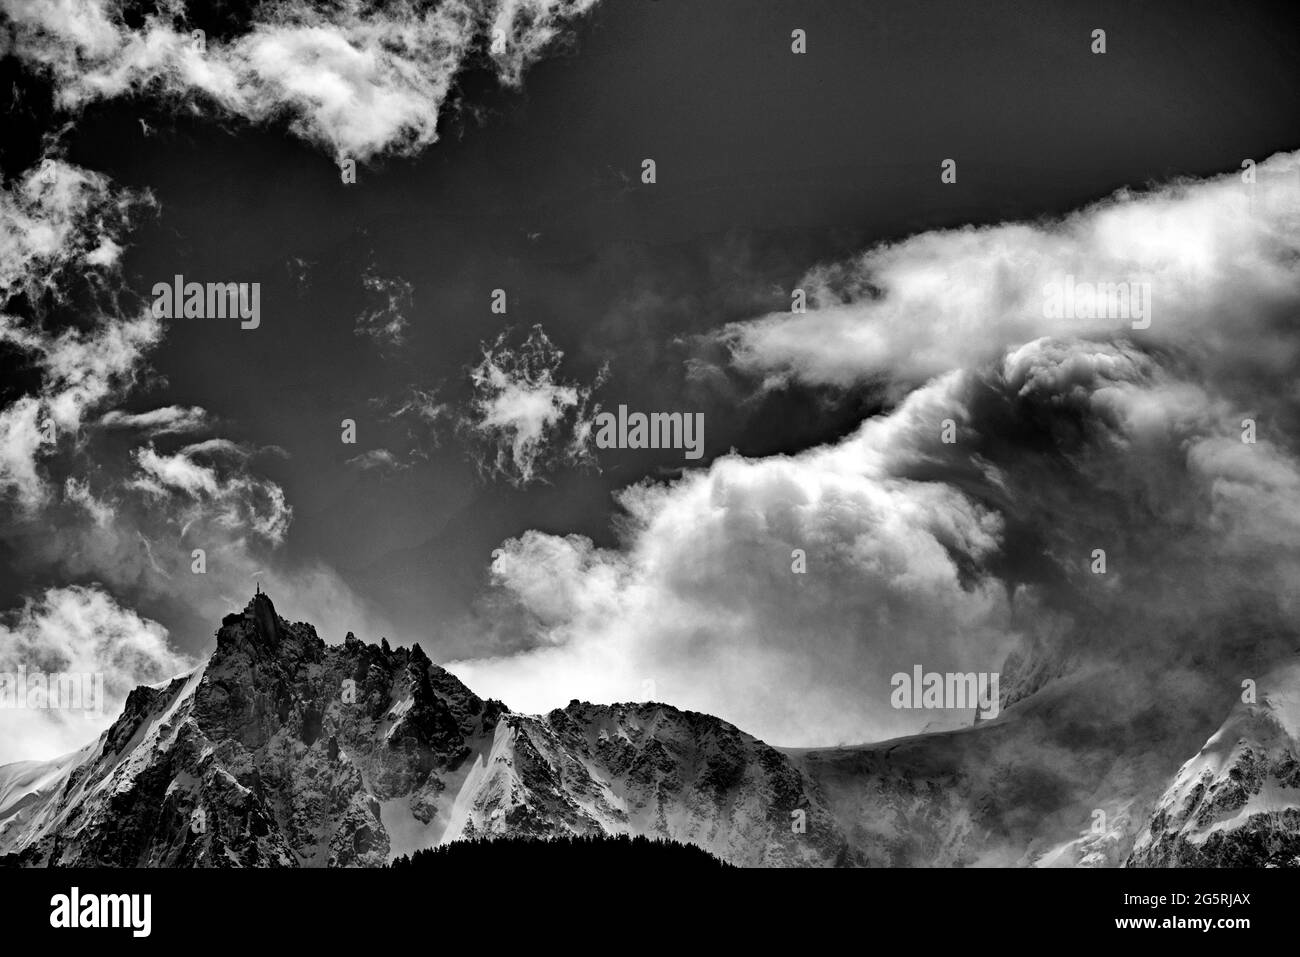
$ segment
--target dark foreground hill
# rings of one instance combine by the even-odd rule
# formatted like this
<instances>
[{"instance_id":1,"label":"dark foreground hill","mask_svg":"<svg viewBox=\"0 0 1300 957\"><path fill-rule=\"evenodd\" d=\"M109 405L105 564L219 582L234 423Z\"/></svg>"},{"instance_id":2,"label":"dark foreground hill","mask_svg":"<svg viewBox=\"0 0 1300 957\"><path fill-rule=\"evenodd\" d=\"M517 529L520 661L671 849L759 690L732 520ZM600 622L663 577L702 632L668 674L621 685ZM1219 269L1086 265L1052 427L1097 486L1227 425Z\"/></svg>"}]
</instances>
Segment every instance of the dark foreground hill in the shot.
<instances>
[{"instance_id":1,"label":"dark foreground hill","mask_svg":"<svg viewBox=\"0 0 1300 957\"><path fill-rule=\"evenodd\" d=\"M730 870L734 867L696 846L638 836L562 836L554 839L502 838L454 842L396 858L389 867L401 871L455 871L462 874L468 871L510 873L522 870L553 869L564 872L606 873L633 872L642 876L655 873L673 874L688 871Z\"/></svg>"}]
</instances>

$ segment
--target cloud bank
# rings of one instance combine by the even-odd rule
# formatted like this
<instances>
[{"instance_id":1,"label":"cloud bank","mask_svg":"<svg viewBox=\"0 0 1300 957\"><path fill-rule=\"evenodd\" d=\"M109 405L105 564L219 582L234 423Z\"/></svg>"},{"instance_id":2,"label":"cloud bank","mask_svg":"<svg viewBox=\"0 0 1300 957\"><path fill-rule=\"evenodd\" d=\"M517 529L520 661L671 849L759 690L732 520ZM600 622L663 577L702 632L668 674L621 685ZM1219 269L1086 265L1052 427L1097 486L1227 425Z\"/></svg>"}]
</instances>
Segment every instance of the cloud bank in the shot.
<instances>
[{"instance_id":1,"label":"cloud bank","mask_svg":"<svg viewBox=\"0 0 1300 957\"><path fill-rule=\"evenodd\" d=\"M1012 647L1126 665L1125 708L1139 707L1158 670L1175 687L1183 670L1209 665L1235 674L1295 647L1300 558L1299 362L1300 316L1300 157L1291 153L1260 164L1254 189L1237 175L1117 195L1061 220L925 233L810 272L804 281L813 309L735 324L720 333L739 370L767 385L787 380L878 391L888 408L833 445L758 460L731 454L669 483L647 483L623 491L623 546L602 550L583 537L530 533L506 543L491 566L500 601L532 643L520 653L453 664L470 686L524 710L547 710L574 696L600 701L654 697L721 716L775 743L808 745L871 740L918 730L927 719L888 705L890 674L911 669L998 671ZM1150 325L1139 330L1131 317L1056 316L1044 303L1048 286L1069 276L1095 283L1150 282Z\"/></svg>"}]
</instances>

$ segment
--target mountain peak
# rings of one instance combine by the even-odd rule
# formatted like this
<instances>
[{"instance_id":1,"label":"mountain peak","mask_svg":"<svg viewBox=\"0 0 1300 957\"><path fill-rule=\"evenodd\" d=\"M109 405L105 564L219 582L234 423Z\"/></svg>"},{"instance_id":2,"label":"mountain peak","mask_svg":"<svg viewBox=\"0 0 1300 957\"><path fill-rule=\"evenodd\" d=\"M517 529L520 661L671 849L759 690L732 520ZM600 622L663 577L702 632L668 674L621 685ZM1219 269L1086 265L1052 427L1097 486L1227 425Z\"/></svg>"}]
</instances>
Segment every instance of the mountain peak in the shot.
<instances>
[{"instance_id":1,"label":"mountain peak","mask_svg":"<svg viewBox=\"0 0 1300 957\"><path fill-rule=\"evenodd\" d=\"M255 610L264 607L270 609L274 614L274 606L268 593L262 592L258 585L254 595L249 600L244 610Z\"/></svg>"},{"instance_id":2,"label":"mountain peak","mask_svg":"<svg viewBox=\"0 0 1300 957\"><path fill-rule=\"evenodd\" d=\"M232 618L241 619L252 623L255 635L274 645L279 644L280 632L280 620L270 596L260 590L260 585L245 607L242 616L227 616L223 623L230 624Z\"/></svg>"},{"instance_id":3,"label":"mountain peak","mask_svg":"<svg viewBox=\"0 0 1300 957\"><path fill-rule=\"evenodd\" d=\"M366 644L354 637L327 646L309 623L282 620L260 587L242 611L225 615L210 661L182 680L133 693L119 722L65 766L50 767L59 784L37 792L5 783L33 773L0 769L0 853L23 863L98 866L379 866L394 856L458 838L632 833L697 844L737 864L832 864L848 847L816 784L779 752L717 720L681 712L646 722L626 708L577 703L573 715L515 716L500 702L481 699L420 649ZM807 810L808 836L790 829L790 811Z\"/></svg>"}]
</instances>

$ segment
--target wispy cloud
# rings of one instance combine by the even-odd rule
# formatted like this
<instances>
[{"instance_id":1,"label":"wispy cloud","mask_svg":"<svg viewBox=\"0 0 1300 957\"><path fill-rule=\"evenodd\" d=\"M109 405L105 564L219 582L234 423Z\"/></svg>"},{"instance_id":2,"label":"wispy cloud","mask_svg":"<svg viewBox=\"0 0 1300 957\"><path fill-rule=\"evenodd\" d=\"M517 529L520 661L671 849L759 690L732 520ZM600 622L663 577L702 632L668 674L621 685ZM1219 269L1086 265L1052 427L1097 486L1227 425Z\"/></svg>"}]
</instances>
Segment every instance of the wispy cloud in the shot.
<instances>
[{"instance_id":1,"label":"wispy cloud","mask_svg":"<svg viewBox=\"0 0 1300 957\"><path fill-rule=\"evenodd\" d=\"M92 313L73 329L45 322L39 304L46 297L59 303L71 275L99 277L99 281L117 283L115 238L127 228L131 210L149 199L113 187L106 178L49 158L0 193L0 340L17 350L39 373L39 381L0 411L0 494L28 511L48 500L52 489L42 470L42 462L75 442L78 432L92 411L124 392L133 382L149 349L161 339L161 326L145 310L124 316L109 310Z\"/></svg>"},{"instance_id":2,"label":"wispy cloud","mask_svg":"<svg viewBox=\"0 0 1300 957\"><path fill-rule=\"evenodd\" d=\"M120 410L111 410L100 417L99 424L107 428L138 430L154 436L184 433L203 430L211 426L207 412L202 408L171 405L138 413L127 413Z\"/></svg>"},{"instance_id":3,"label":"wispy cloud","mask_svg":"<svg viewBox=\"0 0 1300 957\"><path fill-rule=\"evenodd\" d=\"M233 468L225 466L212 447L187 447L171 454L158 453L151 445L135 450L134 455L138 471L131 485L145 493L156 503L170 505L182 527L199 520L253 535L275 544L283 540L291 519L292 511L281 488L272 482L256 478L238 461Z\"/></svg>"},{"instance_id":4,"label":"wispy cloud","mask_svg":"<svg viewBox=\"0 0 1300 957\"><path fill-rule=\"evenodd\" d=\"M392 452L386 449L372 449L346 460L347 464L365 471L395 471L407 467Z\"/></svg>"},{"instance_id":5,"label":"wispy cloud","mask_svg":"<svg viewBox=\"0 0 1300 957\"><path fill-rule=\"evenodd\" d=\"M474 394L460 418L460 430L476 445L479 464L484 471L521 486L540 480L546 472L561 465L583 464L590 461L591 394L601 382L588 386L563 380L560 371L564 353L535 325L519 347L509 345L509 332L503 333L492 343L484 347L482 360L469 372Z\"/></svg>"},{"instance_id":6,"label":"wispy cloud","mask_svg":"<svg viewBox=\"0 0 1300 957\"><path fill-rule=\"evenodd\" d=\"M382 277L369 270L361 278L371 303L356 321L355 334L368 337L382 349L391 349L403 345L410 320L409 316L413 306L413 289L412 284L398 277Z\"/></svg>"}]
</instances>

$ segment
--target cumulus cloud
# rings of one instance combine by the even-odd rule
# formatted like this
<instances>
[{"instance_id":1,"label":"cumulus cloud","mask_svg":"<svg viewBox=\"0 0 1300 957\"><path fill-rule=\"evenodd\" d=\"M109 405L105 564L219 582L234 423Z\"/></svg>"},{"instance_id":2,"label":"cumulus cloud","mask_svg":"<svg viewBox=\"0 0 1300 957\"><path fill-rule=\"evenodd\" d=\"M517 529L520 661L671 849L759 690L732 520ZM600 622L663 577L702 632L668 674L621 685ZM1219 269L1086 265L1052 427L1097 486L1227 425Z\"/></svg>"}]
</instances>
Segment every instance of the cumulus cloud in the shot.
<instances>
[{"instance_id":1,"label":"cumulus cloud","mask_svg":"<svg viewBox=\"0 0 1300 957\"><path fill-rule=\"evenodd\" d=\"M460 420L461 430L477 444L480 467L490 474L501 476L513 484L523 486L540 479L549 470L562 464L581 464L591 461L589 443L594 412L589 409L591 395L601 382L588 386L562 380L559 372L564 354L546 335L540 326L534 326L519 348L509 346L509 332L503 333L489 346L484 347L482 360L469 372L474 394Z\"/></svg>"},{"instance_id":2,"label":"cumulus cloud","mask_svg":"<svg viewBox=\"0 0 1300 957\"><path fill-rule=\"evenodd\" d=\"M571 20L588 12L598 0L391 0L379 3L348 0L322 5L293 0L262 3L240 33L229 37L194 35L185 2L169 4L138 27L129 27L114 0L53 0L47 3L4 0L0 6L15 25L14 54L52 74L61 106L75 110L94 100L158 88L173 97L194 99L255 122L288 115L294 132L342 157L364 161L382 152L413 153L436 141L438 117L458 73L476 55L486 56L503 82L514 85Z\"/></svg>"},{"instance_id":3,"label":"cumulus cloud","mask_svg":"<svg viewBox=\"0 0 1300 957\"><path fill-rule=\"evenodd\" d=\"M21 759L48 759L72 751L109 726L118 715L128 693L139 685L164 681L195 666L195 662L171 649L166 628L119 605L109 594L97 587L48 588L39 599L31 600L0 619L0 672L16 682L20 674L99 676L104 700L96 715L81 709L18 706L0 708L0 763ZM45 703L36 697L31 705ZM96 688L93 677L88 689Z\"/></svg>"},{"instance_id":4,"label":"cumulus cloud","mask_svg":"<svg viewBox=\"0 0 1300 957\"><path fill-rule=\"evenodd\" d=\"M669 483L647 483L623 491L622 546L601 549L585 538L531 533L505 543L491 565L507 629L527 635L526 647L453 666L474 688L526 709L549 709L571 696L602 700L654 697L720 715L776 743L809 745L878 739L919 729L933 716L889 707L890 675L899 670L1000 671L1009 648L1124 665L1129 678L1111 689L1113 714L1147 706L1157 684L1175 687L1196 669L1229 674L1294 648L1300 576L1300 473L1295 315L1300 311L1300 158L1292 154L1260 165L1275 177L1266 203L1232 176L1116 197L1060 221L927 233L809 275L815 310L734 325L724 332L740 368L763 377L884 390L888 408L833 445L757 460L731 454ZM1134 329L1132 319L1062 319L1043 307L1046 286L1069 275L1084 281L1150 281L1154 306L1149 328Z\"/></svg>"},{"instance_id":5,"label":"cumulus cloud","mask_svg":"<svg viewBox=\"0 0 1300 957\"><path fill-rule=\"evenodd\" d=\"M754 459L728 455L672 484L645 484L623 491L619 500L626 512L625 548L597 549L588 539L531 533L506 543L492 563L493 576L524 610L520 623L541 646L513 657L452 665L469 683L524 709L555 707L555 696L620 701L648 696L719 715L782 743L816 740L853 740L867 729L908 728L888 711L888 675L919 660L935 667L991 669L1010 648L1010 610L1006 591L988 576L964 583L962 567L985 562L1001 543L1003 522L997 513L956 488L904 477L891 459L898 433L921 428L930 396L922 396L897 419L875 420L842 443L796 455ZM802 560L808 572L793 572Z\"/></svg>"}]
</instances>

